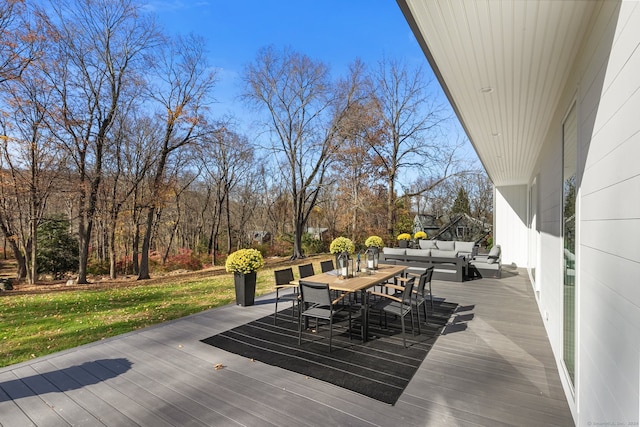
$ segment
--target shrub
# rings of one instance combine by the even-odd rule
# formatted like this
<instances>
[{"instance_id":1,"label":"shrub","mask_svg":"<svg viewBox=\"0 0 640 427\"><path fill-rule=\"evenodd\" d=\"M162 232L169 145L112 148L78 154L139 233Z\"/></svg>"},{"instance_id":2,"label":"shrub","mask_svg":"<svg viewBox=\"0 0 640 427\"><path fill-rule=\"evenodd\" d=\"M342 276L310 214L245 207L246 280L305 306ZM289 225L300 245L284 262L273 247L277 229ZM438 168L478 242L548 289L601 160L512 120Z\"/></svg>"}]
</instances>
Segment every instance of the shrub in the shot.
<instances>
[{"instance_id":1,"label":"shrub","mask_svg":"<svg viewBox=\"0 0 640 427\"><path fill-rule=\"evenodd\" d=\"M88 261L87 269L87 273L94 275L104 275L110 273L110 265L108 260L101 260L93 259Z\"/></svg>"},{"instance_id":2,"label":"shrub","mask_svg":"<svg viewBox=\"0 0 640 427\"><path fill-rule=\"evenodd\" d=\"M314 237L309 233L304 233L302 237L302 248L304 253L313 254L322 253L326 251L326 247L324 241L321 240Z\"/></svg>"},{"instance_id":3,"label":"shrub","mask_svg":"<svg viewBox=\"0 0 640 427\"><path fill-rule=\"evenodd\" d=\"M202 260L195 256L192 250L185 249L181 249L177 255L172 256L168 257L164 265L165 271L172 271L184 269L193 271L202 269L203 265Z\"/></svg>"}]
</instances>

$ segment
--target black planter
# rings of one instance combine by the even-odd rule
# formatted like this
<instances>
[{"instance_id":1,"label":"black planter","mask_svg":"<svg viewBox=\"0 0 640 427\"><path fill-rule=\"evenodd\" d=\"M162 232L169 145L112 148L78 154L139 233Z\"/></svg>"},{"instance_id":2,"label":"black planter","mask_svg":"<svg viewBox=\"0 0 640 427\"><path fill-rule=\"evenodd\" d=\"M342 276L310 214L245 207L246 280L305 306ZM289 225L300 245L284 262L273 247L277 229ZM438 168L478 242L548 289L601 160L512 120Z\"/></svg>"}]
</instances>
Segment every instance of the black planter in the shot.
<instances>
[{"instance_id":1,"label":"black planter","mask_svg":"<svg viewBox=\"0 0 640 427\"><path fill-rule=\"evenodd\" d=\"M254 305L256 284L256 272L246 274L238 273L234 273L234 279L236 299L236 305L249 306Z\"/></svg>"},{"instance_id":2,"label":"black planter","mask_svg":"<svg viewBox=\"0 0 640 427\"><path fill-rule=\"evenodd\" d=\"M400 248L407 248L408 246L408 241L406 240L399 240L398 243Z\"/></svg>"}]
</instances>

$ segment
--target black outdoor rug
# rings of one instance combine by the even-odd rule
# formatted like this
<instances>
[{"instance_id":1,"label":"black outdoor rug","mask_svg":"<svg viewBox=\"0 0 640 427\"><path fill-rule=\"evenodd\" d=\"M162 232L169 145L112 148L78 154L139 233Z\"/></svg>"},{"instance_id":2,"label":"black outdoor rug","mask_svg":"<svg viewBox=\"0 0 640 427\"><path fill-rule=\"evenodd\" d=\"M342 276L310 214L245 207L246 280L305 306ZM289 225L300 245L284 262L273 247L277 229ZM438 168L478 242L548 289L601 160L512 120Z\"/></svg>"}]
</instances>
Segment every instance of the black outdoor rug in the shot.
<instances>
[{"instance_id":1,"label":"black outdoor rug","mask_svg":"<svg viewBox=\"0 0 640 427\"><path fill-rule=\"evenodd\" d=\"M409 317L405 318L407 349L403 345L400 320L387 315L387 327L376 311L370 310L369 341L363 344L360 335L359 319L353 322L351 342L348 336L348 321L334 323L332 349L329 353L329 324L321 324L318 332L311 330L303 331L302 344L298 346L298 323L291 321L291 308L278 312L277 323L275 327L273 314L203 340L202 342L236 354L324 381L359 393L388 404L395 404L456 309L458 304L441 301L434 304L434 311L428 305L429 325L425 325L422 314L421 334L411 332L411 323ZM311 320L310 327L315 330L315 321Z\"/></svg>"}]
</instances>

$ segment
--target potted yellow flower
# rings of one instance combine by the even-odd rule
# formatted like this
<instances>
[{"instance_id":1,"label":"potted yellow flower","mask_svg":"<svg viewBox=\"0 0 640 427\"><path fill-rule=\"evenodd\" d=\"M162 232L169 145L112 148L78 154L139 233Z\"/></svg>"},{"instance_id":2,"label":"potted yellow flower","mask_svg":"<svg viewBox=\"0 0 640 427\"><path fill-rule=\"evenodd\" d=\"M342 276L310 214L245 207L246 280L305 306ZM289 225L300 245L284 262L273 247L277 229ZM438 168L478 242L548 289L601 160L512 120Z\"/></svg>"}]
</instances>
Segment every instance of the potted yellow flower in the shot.
<instances>
[{"instance_id":1,"label":"potted yellow flower","mask_svg":"<svg viewBox=\"0 0 640 427\"><path fill-rule=\"evenodd\" d=\"M421 239L425 239L427 238L427 234L423 231L419 231L414 234L414 239L417 241Z\"/></svg>"},{"instance_id":2,"label":"potted yellow flower","mask_svg":"<svg viewBox=\"0 0 640 427\"><path fill-rule=\"evenodd\" d=\"M355 245L351 239L344 237L337 237L330 243L330 252L336 256L335 264L340 275L347 278L352 272L352 268L350 255L355 252Z\"/></svg>"},{"instance_id":3,"label":"potted yellow flower","mask_svg":"<svg viewBox=\"0 0 640 427\"><path fill-rule=\"evenodd\" d=\"M408 247L408 243L411 238L411 234L407 233L402 233L397 236L398 243L400 248L404 248Z\"/></svg>"},{"instance_id":4,"label":"potted yellow flower","mask_svg":"<svg viewBox=\"0 0 640 427\"><path fill-rule=\"evenodd\" d=\"M243 306L249 306L254 304L257 273L257 270L264 266L264 260L261 253L255 249L241 249L228 256L225 264L226 272L234 272L234 281L236 297L236 304Z\"/></svg>"},{"instance_id":5,"label":"potted yellow flower","mask_svg":"<svg viewBox=\"0 0 640 427\"><path fill-rule=\"evenodd\" d=\"M378 268L379 254L380 249L384 246L384 242L382 238L378 236L374 235L369 237L365 240L365 245L367 249L365 253L366 255L366 266L367 270L374 270Z\"/></svg>"},{"instance_id":6,"label":"potted yellow flower","mask_svg":"<svg viewBox=\"0 0 640 427\"><path fill-rule=\"evenodd\" d=\"M369 237L365 240L365 246L369 248L374 247L379 249L383 247L384 246L384 242L382 238L378 236L374 235Z\"/></svg>"}]
</instances>

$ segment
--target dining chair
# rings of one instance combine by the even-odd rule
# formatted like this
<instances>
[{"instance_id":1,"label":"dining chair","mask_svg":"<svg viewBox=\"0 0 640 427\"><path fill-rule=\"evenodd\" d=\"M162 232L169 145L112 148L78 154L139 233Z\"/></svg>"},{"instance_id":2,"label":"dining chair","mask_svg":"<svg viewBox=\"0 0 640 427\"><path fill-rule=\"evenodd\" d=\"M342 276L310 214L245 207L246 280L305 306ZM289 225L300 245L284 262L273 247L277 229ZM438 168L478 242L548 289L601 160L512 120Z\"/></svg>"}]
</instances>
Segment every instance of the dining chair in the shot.
<instances>
[{"instance_id":1,"label":"dining chair","mask_svg":"<svg viewBox=\"0 0 640 427\"><path fill-rule=\"evenodd\" d=\"M329 259L331 260L321 261L320 264L321 268L321 272L323 273L334 270L335 269L334 265L333 260Z\"/></svg>"},{"instance_id":2,"label":"dining chair","mask_svg":"<svg viewBox=\"0 0 640 427\"><path fill-rule=\"evenodd\" d=\"M298 266L299 270L300 278L304 278L307 277L312 276L315 274L313 264L309 263L310 264L306 264Z\"/></svg>"},{"instance_id":3,"label":"dining chair","mask_svg":"<svg viewBox=\"0 0 640 427\"><path fill-rule=\"evenodd\" d=\"M381 292L371 291L370 294L380 297L371 308L380 311L384 314L385 322L385 328L387 325L387 314L392 314L401 318L403 344L406 349L405 326L405 316L411 314L412 335L414 332L414 327L412 311L413 307L413 290L415 283L415 277L410 277L404 281L404 286L389 284L385 284L384 288L389 288L396 291L400 291L400 293L392 294Z\"/></svg>"},{"instance_id":4,"label":"dining chair","mask_svg":"<svg viewBox=\"0 0 640 427\"><path fill-rule=\"evenodd\" d=\"M298 327L299 331L298 344L301 345L302 329L302 322L312 318L316 318L316 332L319 328L319 319L327 320L329 323L329 350L331 353L332 347L332 335L334 318L339 317L346 312L348 315L349 323L348 334L351 341L351 324L352 320L350 307L343 305L339 307L337 305L348 293L343 293L339 298L332 300L328 283L319 283L301 280L300 279L299 284L301 298L300 305L300 315L298 320L299 324Z\"/></svg>"},{"instance_id":5,"label":"dining chair","mask_svg":"<svg viewBox=\"0 0 640 427\"><path fill-rule=\"evenodd\" d=\"M415 309L418 323L418 332L421 333L420 328L421 319L420 318L420 308L422 307L425 319L425 324L428 324L428 315L426 307L427 293L427 285L429 285L428 295L432 305L432 312L433 310L433 299L431 296L431 282L434 268L433 266L426 269L416 277L415 273L409 273L406 278L399 278L400 282L405 281L410 277L415 277L418 282L417 286L414 286L412 304Z\"/></svg>"},{"instance_id":6,"label":"dining chair","mask_svg":"<svg viewBox=\"0 0 640 427\"><path fill-rule=\"evenodd\" d=\"M295 321L295 316L296 306L299 302L299 297L298 286L291 283L294 279L293 271L291 267L274 271L275 278L276 298L275 304L274 325L276 324L278 311L278 301L292 301L292 321ZM282 292L289 289L292 291L281 293ZM298 311L299 313L299 306Z\"/></svg>"}]
</instances>

